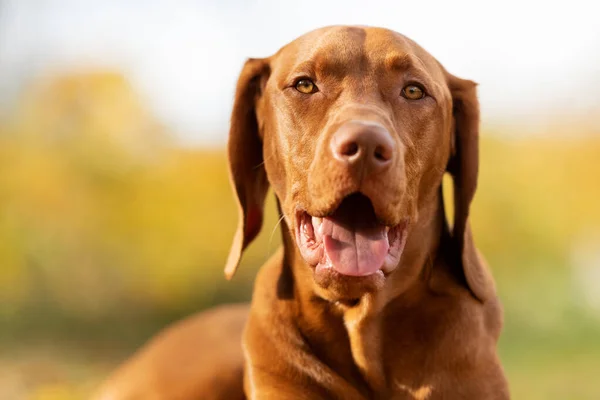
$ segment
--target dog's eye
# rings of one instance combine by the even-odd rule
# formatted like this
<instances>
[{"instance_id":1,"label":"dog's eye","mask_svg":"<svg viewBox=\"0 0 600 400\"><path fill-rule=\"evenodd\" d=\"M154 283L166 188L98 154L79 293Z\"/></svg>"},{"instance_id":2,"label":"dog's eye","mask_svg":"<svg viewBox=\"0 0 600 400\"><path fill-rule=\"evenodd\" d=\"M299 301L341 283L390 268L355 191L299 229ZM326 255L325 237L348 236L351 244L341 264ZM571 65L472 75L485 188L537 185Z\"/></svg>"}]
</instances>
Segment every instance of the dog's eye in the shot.
<instances>
[{"instance_id":1,"label":"dog's eye","mask_svg":"<svg viewBox=\"0 0 600 400\"><path fill-rule=\"evenodd\" d=\"M317 88L315 84L309 79L300 79L295 85L296 90L297 90L302 93L307 94L311 94L316 92Z\"/></svg>"},{"instance_id":2,"label":"dog's eye","mask_svg":"<svg viewBox=\"0 0 600 400\"><path fill-rule=\"evenodd\" d=\"M418 100L423 98L425 94L423 89L419 86L414 84L409 84L402 89L402 96L409 100Z\"/></svg>"}]
</instances>

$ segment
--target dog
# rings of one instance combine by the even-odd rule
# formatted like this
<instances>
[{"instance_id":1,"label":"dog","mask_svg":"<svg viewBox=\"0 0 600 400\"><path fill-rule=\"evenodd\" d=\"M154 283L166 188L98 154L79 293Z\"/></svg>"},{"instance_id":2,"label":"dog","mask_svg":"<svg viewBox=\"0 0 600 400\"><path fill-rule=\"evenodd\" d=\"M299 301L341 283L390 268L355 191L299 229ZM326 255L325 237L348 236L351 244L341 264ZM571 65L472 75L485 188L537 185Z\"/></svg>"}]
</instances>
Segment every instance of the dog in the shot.
<instances>
[{"instance_id":1,"label":"dog","mask_svg":"<svg viewBox=\"0 0 600 400\"><path fill-rule=\"evenodd\" d=\"M509 400L509 388L496 349L504 317L490 270L475 245L469 222L469 209L477 187L479 112L475 83L449 74L437 60L409 38L385 28L334 26L311 31L288 44L271 57L246 61L237 84L228 143L230 174L239 211L239 223L224 270L228 279L234 275L243 252L261 230L267 189L274 190L281 218L282 248L262 267L256 279L251 306L228 306L194 316L161 334L106 382L103 398L302 399L484 399ZM453 221L443 198L442 185L445 173L451 174L453 185Z\"/></svg>"}]
</instances>

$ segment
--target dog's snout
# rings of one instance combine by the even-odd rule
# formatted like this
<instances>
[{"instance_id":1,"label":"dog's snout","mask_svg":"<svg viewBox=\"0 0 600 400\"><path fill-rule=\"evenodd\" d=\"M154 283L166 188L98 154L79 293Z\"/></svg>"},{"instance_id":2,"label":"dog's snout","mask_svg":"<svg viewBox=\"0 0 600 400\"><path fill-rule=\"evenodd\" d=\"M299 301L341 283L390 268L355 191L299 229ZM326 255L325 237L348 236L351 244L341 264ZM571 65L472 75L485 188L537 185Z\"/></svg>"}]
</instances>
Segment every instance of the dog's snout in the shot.
<instances>
[{"instance_id":1,"label":"dog's snout","mask_svg":"<svg viewBox=\"0 0 600 400\"><path fill-rule=\"evenodd\" d=\"M342 125L335 133L331 140L331 149L334 157L341 162L352 165L359 164L373 172L379 171L391 164L394 156L394 143L389 132L384 127L379 124L373 123L357 122L353 121Z\"/></svg>"}]
</instances>

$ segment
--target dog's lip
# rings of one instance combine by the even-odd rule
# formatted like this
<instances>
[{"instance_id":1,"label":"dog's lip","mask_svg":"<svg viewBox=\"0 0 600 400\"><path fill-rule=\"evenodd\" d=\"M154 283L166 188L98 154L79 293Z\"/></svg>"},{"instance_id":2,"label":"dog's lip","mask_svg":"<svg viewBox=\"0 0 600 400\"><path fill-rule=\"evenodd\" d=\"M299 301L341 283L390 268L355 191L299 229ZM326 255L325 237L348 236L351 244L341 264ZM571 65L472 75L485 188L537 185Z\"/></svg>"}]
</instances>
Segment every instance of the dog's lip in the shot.
<instances>
[{"instance_id":1,"label":"dog's lip","mask_svg":"<svg viewBox=\"0 0 600 400\"><path fill-rule=\"evenodd\" d=\"M309 265L315 268L315 272L326 270L333 270L331 261L324 252L323 239L323 220L334 213L322 213L317 216L312 215L302 208L298 208L296 212L296 224L295 231L297 244L304 259ZM398 266L407 238L410 218L402 218L400 223L393 225L388 225L378 222L382 227L389 246L385 261L375 274L382 274L386 276L392 273Z\"/></svg>"}]
</instances>

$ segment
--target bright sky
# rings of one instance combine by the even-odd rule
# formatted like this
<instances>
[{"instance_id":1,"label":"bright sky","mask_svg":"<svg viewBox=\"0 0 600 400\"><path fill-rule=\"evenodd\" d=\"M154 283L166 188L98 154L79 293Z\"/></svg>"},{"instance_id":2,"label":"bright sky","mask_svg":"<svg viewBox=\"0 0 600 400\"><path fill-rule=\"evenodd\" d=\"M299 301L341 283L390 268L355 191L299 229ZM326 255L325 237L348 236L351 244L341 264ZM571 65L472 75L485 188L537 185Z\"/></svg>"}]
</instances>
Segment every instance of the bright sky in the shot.
<instances>
[{"instance_id":1,"label":"bright sky","mask_svg":"<svg viewBox=\"0 0 600 400\"><path fill-rule=\"evenodd\" d=\"M489 1L319 0L289 1L267 0L244 1L238 0L163 1L153 0L130 2L115 0L8 0L0 3L0 106L6 107L22 87L34 76L54 71L100 65L118 68L127 75L155 113L184 140L197 143L219 143L225 140L235 81L245 58L267 56L297 36L317 27L334 24L356 24L388 27L411 37L436 57L454 74L478 81L484 122L524 120L541 121L558 113L573 114L600 109L600 12L594 1Z\"/></svg>"}]
</instances>

